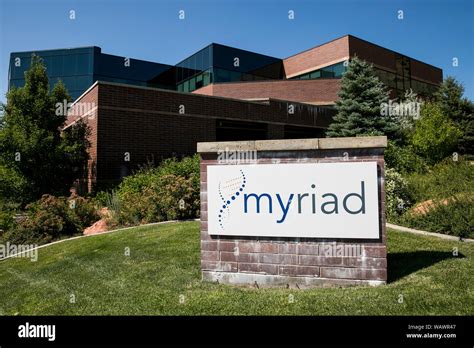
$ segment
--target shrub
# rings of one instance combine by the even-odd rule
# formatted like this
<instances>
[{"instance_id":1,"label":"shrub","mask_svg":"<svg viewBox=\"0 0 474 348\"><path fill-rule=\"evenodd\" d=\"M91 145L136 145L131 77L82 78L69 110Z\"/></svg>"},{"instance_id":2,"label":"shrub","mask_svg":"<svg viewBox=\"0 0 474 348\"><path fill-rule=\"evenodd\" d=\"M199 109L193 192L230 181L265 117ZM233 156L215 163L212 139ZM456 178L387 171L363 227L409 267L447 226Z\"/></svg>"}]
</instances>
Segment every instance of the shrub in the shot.
<instances>
[{"instance_id":1,"label":"shrub","mask_svg":"<svg viewBox=\"0 0 474 348\"><path fill-rule=\"evenodd\" d=\"M94 194L93 198L92 198L97 207L101 207L108 206L107 203L108 197L110 196L111 192L107 191L100 191Z\"/></svg>"},{"instance_id":2,"label":"shrub","mask_svg":"<svg viewBox=\"0 0 474 348\"><path fill-rule=\"evenodd\" d=\"M65 236L70 236L82 232L84 228L88 226L97 219L97 215L92 204L81 197L74 198L74 204L69 200L64 197L57 197L50 195L43 195L39 200L26 206L26 218L4 233L2 238L13 243L37 243L41 244L50 242Z\"/></svg>"},{"instance_id":3,"label":"shrub","mask_svg":"<svg viewBox=\"0 0 474 348\"><path fill-rule=\"evenodd\" d=\"M153 176L156 179L148 186L143 187L140 192L127 191L119 193L121 201L127 203L123 204L118 215L118 224L131 225L142 223L148 223L168 220L194 218L198 216L200 203L199 198L199 190L196 190L193 184L194 177L186 178L170 174L161 177Z\"/></svg>"},{"instance_id":4,"label":"shrub","mask_svg":"<svg viewBox=\"0 0 474 348\"><path fill-rule=\"evenodd\" d=\"M119 186L118 192L121 194L128 192L139 193L145 188L151 186L162 177L166 175L174 175L178 177L191 178L194 187L199 191L199 179L200 163L198 154L191 157L186 157L181 160L174 158L164 160L158 167L145 167L137 171L134 175L126 177Z\"/></svg>"},{"instance_id":5,"label":"shrub","mask_svg":"<svg viewBox=\"0 0 474 348\"><path fill-rule=\"evenodd\" d=\"M0 210L0 233L4 232L4 231L8 230L13 227L15 220L14 222L14 217L13 212L12 212L8 210Z\"/></svg>"},{"instance_id":6,"label":"shrub","mask_svg":"<svg viewBox=\"0 0 474 348\"><path fill-rule=\"evenodd\" d=\"M392 219L397 217L404 213L412 205L413 201L409 189L409 187L406 181L401 175L393 169L389 168L386 168L385 173L385 182L386 204L386 211L388 219Z\"/></svg>"},{"instance_id":7,"label":"shrub","mask_svg":"<svg viewBox=\"0 0 474 348\"><path fill-rule=\"evenodd\" d=\"M156 222L166 220L162 213L159 200L160 198L154 187L143 187L142 191L138 192L125 192L120 195L120 200L127 203L122 205L118 214L113 217L119 225L136 225L146 223Z\"/></svg>"},{"instance_id":8,"label":"shrub","mask_svg":"<svg viewBox=\"0 0 474 348\"><path fill-rule=\"evenodd\" d=\"M457 148L458 139L462 136L462 132L452 123L447 116L442 113L439 106L433 103L425 103L421 110L421 118L416 122L414 132L412 136L411 143L416 152L425 158L429 163L434 164L451 154Z\"/></svg>"},{"instance_id":9,"label":"shrub","mask_svg":"<svg viewBox=\"0 0 474 348\"><path fill-rule=\"evenodd\" d=\"M173 159L166 160L157 168L143 168L133 175L125 178L117 190L117 195L120 202L119 212L116 216L117 223L123 225L131 225L168 220L194 218L199 215L199 195L200 191L199 172L199 157L195 155L181 160Z\"/></svg>"},{"instance_id":10,"label":"shrub","mask_svg":"<svg viewBox=\"0 0 474 348\"><path fill-rule=\"evenodd\" d=\"M163 176L157 191L161 197L161 207L167 220L182 219L193 218L198 216L200 207L200 191L196 189L194 185L195 177L193 174L188 178L178 176L172 174Z\"/></svg>"},{"instance_id":11,"label":"shrub","mask_svg":"<svg viewBox=\"0 0 474 348\"><path fill-rule=\"evenodd\" d=\"M191 157L185 157L180 160L174 158L165 160L159 167L159 171L160 175L167 175L169 174L186 178L192 178L193 185L197 185L198 190L199 188L200 159L198 154Z\"/></svg>"},{"instance_id":12,"label":"shrub","mask_svg":"<svg viewBox=\"0 0 474 348\"><path fill-rule=\"evenodd\" d=\"M458 195L444 201L439 200L435 200L432 207L425 213L419 213L409 212L400 218L400 222L405 225L414 228L440 233L444 233L464 238L467 237L474 237L474 200L472 196L468 195Z\"/></svg>"},{"instance_id":13,"label":"shrub","mask_svg":"<svg viewBox=\"0 0 474 348\"><path fill-rule=\"evenodd\" d=\"M0 164L0 196L2 200L7 200L11 202L25 203L31 201L31 196L27 180L18 171L14 169Z\"/></svg>"},{"instance_id":14,"label":"shrub","mask_svg":"<svg viewBox=\"0 0 474 348\"><path fill-rule=\"evenodd\" d=\"M89 201L82 197L78 196L68 200L69 207L73 209L74 214L76 215L79 220L81 228L83 229L90 226L100 218L97 212L97 209L95 205L92 201Z\"/></svg>"},{"instance_id":15,"label":"shrub","mask_svg":"<svg viewBox=\"0 0 474 348\"><path fill-rule=\"evenodd\" d=\"M15 225L15 221L14 217L15 213L19 210L19 204L13 202L0 199L0 234L10 229ZM0 236L0 241L1 239L1 234Z\"/></svg>"},{"instance_id":16,"label":"shrub","mask_svg":"<svg viewBox=\"0 0 474 348\"><path fill-rule=\"evenodd\" d=\"M387 147L384 155L387 166L394 169L400 173L426 173L428 167L423 158L415 153L411 146L400 146L392 141L388 141Z\"/></svg>"},{"instance_id":17,"label":"shrub","mask_svg":"<svg viewBox=\"0 0 474 348\"><path fill-rule=\"evenodd\" d=\"M397 220L400 224L433 232L446 233L462 237L473 236L474 216L474 173L472 164L460 157L448 158L433 166L427 174L413 174L407 177L408 189L417 202L426 202L419 209L408 211Z\"/></svg>"},{"instance_id":18,"label":"shrub","mask_svg":"<svg viewBox=\"0 0 474 348\"><path fill-rule=\"evenodd\" d=\"M456 158L447 158L433 167L427 174L412 174L407 177L407 181L409 185L409 189L412 193L416 201L420 202L430 199L446 199L454 195L465 192L469 192L473 193L474 189L474 174L473 165L460 156Z\"/></svg>"}]
</instances>

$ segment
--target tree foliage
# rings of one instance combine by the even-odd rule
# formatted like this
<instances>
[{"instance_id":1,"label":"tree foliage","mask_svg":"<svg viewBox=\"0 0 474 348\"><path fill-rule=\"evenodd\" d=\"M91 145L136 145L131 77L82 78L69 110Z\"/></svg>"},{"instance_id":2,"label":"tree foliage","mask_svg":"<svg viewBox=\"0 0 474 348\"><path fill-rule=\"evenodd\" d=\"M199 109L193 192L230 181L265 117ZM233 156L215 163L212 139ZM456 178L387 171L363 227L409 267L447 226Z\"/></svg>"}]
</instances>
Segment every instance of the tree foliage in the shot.
<instances>
[{"instance_id":1,"label":"tree foliage","mask_svg":"<svg viewBox=\"0 0 474 348\"><path fill-rule=\"evenodd\" d=\"M450 119L443 114L439 105L435 103L427 102L422 106L420 119L416 122L416 126L411 140L413 147L417 153L424 157L429 163L433 164L438 162L444 158L451 155L455 150L458 143L458 139L462 136L462 133Z\"/></svg>"},{"instance_id":2,"label":"tree foliage","mask_svg":"<svg viewBox=\"0 0 474 348\"><path fill-rule=\"evenodd\" d=\"M11 89L7 94L7 101L3 108L2 126L0 130L0 166L5 167L4 171L9 171L22 178L27 187L28 195L20 198L25 202L37 198L46 193L53 193L62 194L66 192L74 179L80 177L87 161L89 143L87 139L88 128L82 121L62 134L61 129L66 120L66 113L56 113L56 107L58 103L70 102L71 99L63 83L59 81L51 91L45 67L39 57L32 55L31 67L25 74L25 87Z\"/></svg>"},{"instance_id":3,"label":"tree foliage","mask_svg":"<svg viewBox=\"0 0 474 348\"><path fill-rule=\"evenodd\" d=\"M351 61L346 72L343 75L341 81L341 88L339 94L339 99L336 103L336 107L337 113L328 129L326 133L328 137L345 137L363 135L393 135L397 130L397 126L394 120L390 117L381 115L381 106L389 101L387 89L374 72L373 67L368 63L355 57Z\"/></svg>"},{"instance_id":4,"label":"tree foliage","mask_svg":"<svg viewBox=\"0 0 474 348\"><path fill-rule=\"evenodd\" d=\"M459 140L458 151L465 154L474 154L474 103L468 99L464 97L464 86L452 77L446 77L436 95L437 101L440 107L441 112L449 118L463 133Z\"/></svg>"}]
</instances>

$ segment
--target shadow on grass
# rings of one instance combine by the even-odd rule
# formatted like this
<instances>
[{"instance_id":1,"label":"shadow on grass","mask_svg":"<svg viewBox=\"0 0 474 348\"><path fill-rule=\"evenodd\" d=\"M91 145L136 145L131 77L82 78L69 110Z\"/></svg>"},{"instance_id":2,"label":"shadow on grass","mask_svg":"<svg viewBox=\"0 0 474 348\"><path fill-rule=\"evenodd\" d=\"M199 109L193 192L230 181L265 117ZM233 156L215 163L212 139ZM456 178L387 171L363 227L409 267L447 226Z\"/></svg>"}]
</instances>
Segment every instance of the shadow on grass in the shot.
<instances>
[{"instance_id":1,"label":"shadow on grass","mask_svg":"<svg viewBox=\"0 0 474 348\"><path fill-rule=\"evenodd\" d=\"M388 253L388 257L387 261L388 265L388 283L396 281L412 273L435 264L446 259L457 258L464 258L465 256L460 253L455 257L452 252L444 251L413 251L415 252L410 252Z\"/></svg>"}]
</instances>

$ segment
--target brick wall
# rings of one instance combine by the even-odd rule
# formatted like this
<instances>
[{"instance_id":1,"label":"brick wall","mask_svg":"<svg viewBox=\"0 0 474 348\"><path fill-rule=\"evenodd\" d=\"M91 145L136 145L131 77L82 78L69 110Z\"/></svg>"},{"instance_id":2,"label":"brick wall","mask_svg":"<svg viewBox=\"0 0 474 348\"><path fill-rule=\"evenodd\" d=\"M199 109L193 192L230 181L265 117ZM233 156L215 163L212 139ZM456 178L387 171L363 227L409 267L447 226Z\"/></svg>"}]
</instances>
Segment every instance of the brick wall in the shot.
<instances>
[{"instance_id":1,"label":"brick wall","mask_svg":"<svg viewBox=\"0 0 474 348\"><path fill-rule=\"evenodd\" d=\"M411 75L419 80L427 82L439 84L442 83L443 78L443 74L441 69L435 68L429 65L416 60L411 59Z\"/></svg>"},{"instance_id":2,"label":"brick wall","mask_svg":"<svg viewBox=\"0 0 474 348\"><path fill-rule=\"evenodd\" d=\"M347 35L340 38L310 49L284 59L284 64L286 79L309 72L325 66L331 65L356 55L360 58L372 63L376 66L392 72L396 72L396 57L397 53L393 51L358 38L351 35ZM414 59L410 58L411 66L411 76L422 81L437 84L442 81L442 70L433 66Z\"/></svg>"},{"instance_id":3,"label":"brick wall","mask_svg":"<svg viewBox=\"0 0 474 348\"><path fill-rule=\"evenodd\" d=\"M301 102L317 105L333 105L338 98L337 94L340 88L340 79L318 79L314 80L270 80L250 82L239 82L211 84L196 90L192 93L226 97L240 99L246 99L271 98Z\"/></svg>"},{"instance_id":4,"label":"brick wall","mask_svg":"<svg viewBox=\"0 0 474 348\"><path fill-rule=\"evenodd\" d=\"M382 47L373 44L355 37L349 36L350 57L356 55L360 58L368 61L372 63L376 66L378 66L396 73L396 57L397 53ZM442 70L428 64L410 58L411 72L411 76L423 81L436 84L442 82Z\"/></svg>"},{"instance_id":5,"label":"brick wall","mask_svg":"<svg viewBox=\"0 0 474 348\"><path fill-rule=\"evenodd\" d=\"M98 143L98 125L99 85L96 84L74 102L68 115L64 131L66 131L77 121L81 120L89 126L90 132L89 140L90 142L88 167L86 176L83 178L78 178L79 182L76 188L81 193L85 191L91 191L96 182L97 145Z\"/></svg>"},{"instance_id":6,"label":"brick wall","mask_svg":"<svg viewBox=\"0 0 474 348\"><path fill-rule=\"evenodd\" d=\"M315 70L322 67L340 62L349 58L349 36L345 36L343 37L329 42L294 55L283 60L284 67L286 78L290 78L299 75Z\"/></svg>"},{"instance_id":7,"label":"brick wall","mask_svg":"<svg viewBox=\"0 0 474 348\"><path fill-rule=\"evenodd\" d=\"M268 139L284 138L284 125L312 127L319 129L327 127L331 119L332 111L324 108L297 103L271 100L264 103L243 101L235 99L216 97L103 82L98 82L77 101L94 101L97 105L92 119L84 117L92 129L89 190L94 183L104 184L115 183L141 165L151 161L159 162L164 158L172 156L190 155L195 153L197 142L216 141L216 121L222 119L262 122L268 124ZM294 114L288 114L288 103L296 105ZM78 117L69 116L69 125ZM180 105L184 106L184 114L179 113ZM130 160L126 160L127 152Z\"/></svg>"},{"instance_id":8,"label":"brick wall","mask_svg":"<svg viewBox=\"0 0 474 348\"><path fill-rule=\"evenodd\" d=\"M319 150L303 151L294 150L288 151L261 151L257 153L257 165L271 163L277 160L281 163L322 163L343 161L344 156L348 156L346 161L377 161L379 185L379 210L380 236L378 240L363 241L358 240L297 238L285 238L210 236L208 232L207 205L207 167L218 164L216 153L201 153L201 267L204 279L231 283L256 282L261 285L270 284L275 285L298 284L298 286L313 285L349 285L365 283L374 284L386 283L387 277L387 259L385 217L384 164L383 148L355 148L325 149L320 146ZM329 244L339 246L358 246L362 252L362 257L327 257L324 252L324 246ZM235 143L226 146L231 148Z\"/></svg>"}]
</instances>

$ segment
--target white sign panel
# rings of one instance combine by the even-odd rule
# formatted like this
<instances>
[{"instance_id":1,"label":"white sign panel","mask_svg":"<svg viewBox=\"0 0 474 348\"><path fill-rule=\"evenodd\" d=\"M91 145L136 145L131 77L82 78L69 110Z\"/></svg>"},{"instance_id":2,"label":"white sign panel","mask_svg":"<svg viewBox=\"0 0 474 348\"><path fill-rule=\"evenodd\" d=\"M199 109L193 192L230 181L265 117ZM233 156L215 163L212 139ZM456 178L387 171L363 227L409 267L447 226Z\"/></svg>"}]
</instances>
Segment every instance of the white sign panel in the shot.
<instances>
[{"instance_id":1,"label":"white sign panel","mask_svg":"<svg viewBox=\"0 0 474 348\"><path fill-rule=\"evenodd\" d=\"M211 235L278 237L343 238L366 239L379 239L378 183L376 162L343 162L338 163L272 164L246 165L212 165L207 167L208 193L208 230Z\"/></svg>"}]
</instances>

